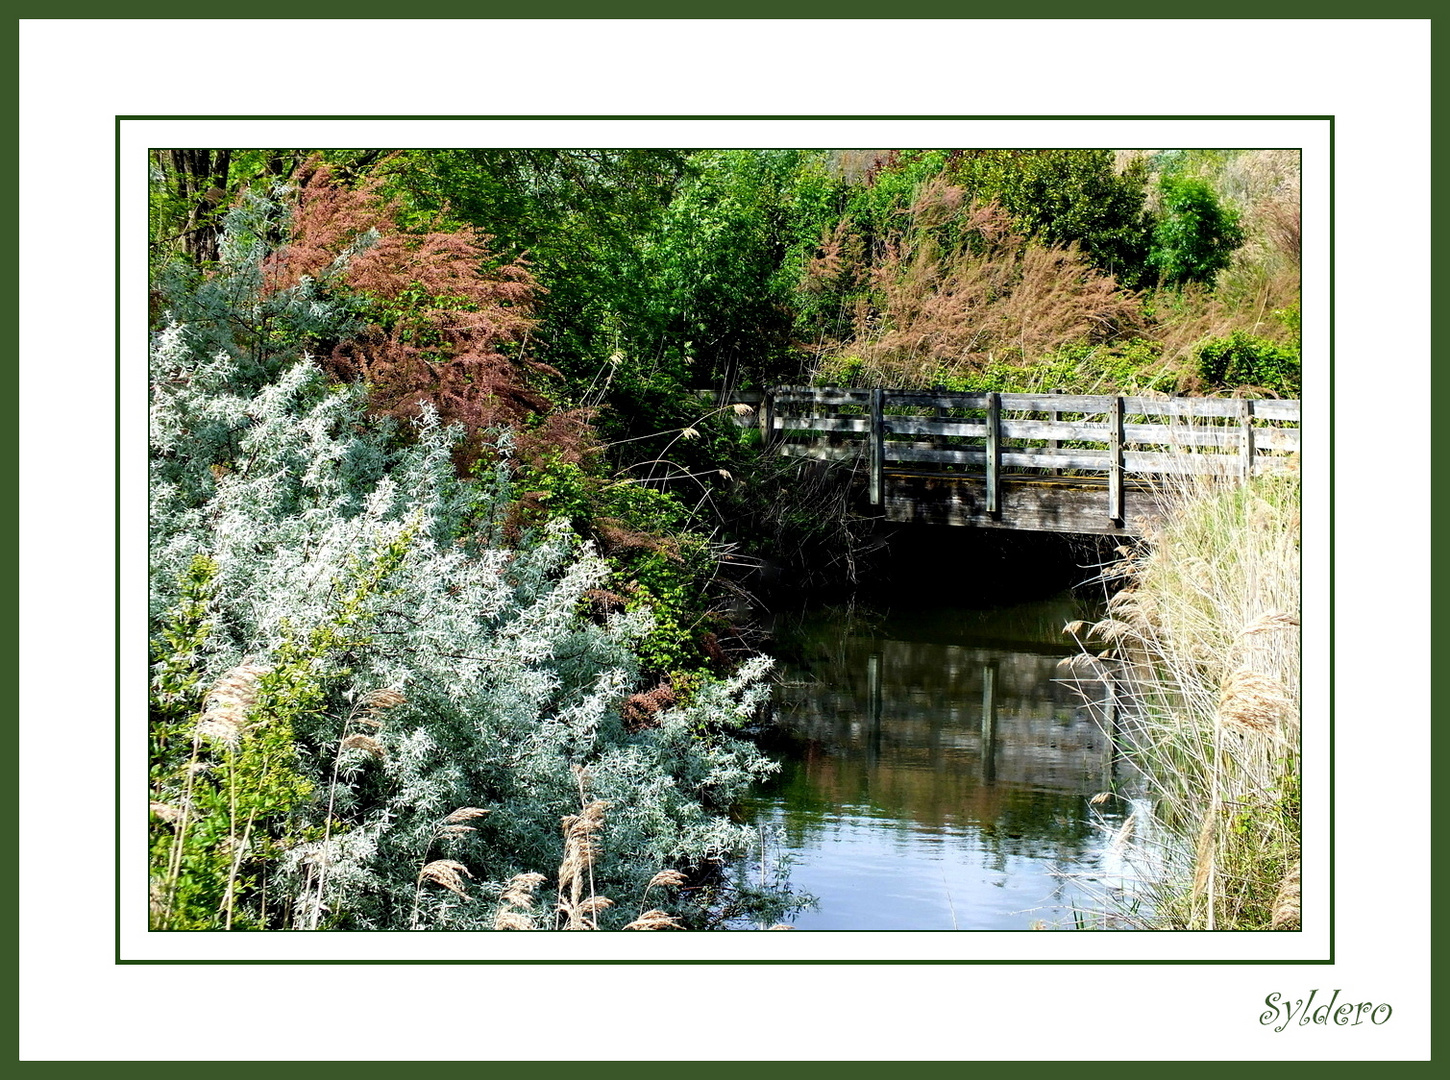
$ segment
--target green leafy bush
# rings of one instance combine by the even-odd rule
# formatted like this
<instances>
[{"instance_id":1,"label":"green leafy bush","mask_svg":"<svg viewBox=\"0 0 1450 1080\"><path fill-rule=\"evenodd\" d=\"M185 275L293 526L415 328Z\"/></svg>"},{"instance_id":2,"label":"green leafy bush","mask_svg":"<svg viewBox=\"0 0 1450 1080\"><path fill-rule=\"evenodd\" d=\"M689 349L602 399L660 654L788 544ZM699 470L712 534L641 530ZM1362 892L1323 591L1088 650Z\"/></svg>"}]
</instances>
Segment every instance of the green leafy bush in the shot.
<instances>
[{"instance_id":1,"label":"green leafy bush","mask_svg":"<svg viewBox=\"0 0 1450 1080\"><path fill-rule=\"evenodd\" d=\"M1229 265L1233 253L1243 242L1245 237L1236 212L1222 204L1208 184L1201 180L1165 174L1160 180L1162 196L1162 213L1154 229L1148 260L1158 271L1161 281L1169 285L1191 282L1212 283L1219 272Z\"/></svg>"},{"instance_id":2,"label":"green leafy bush","mask_svg":"<svg viewBox=\"0 0 1450 1080\"><path fill-rule=\"evenodd\" d=\"M1197 355L1199 377L1213 387L1231 388L1243 386L1261 389L1280 396L1297 398L1301 391L1301 360L1299 351L1240 331L1236 331L1227 337L1211 340L1199 348Z\"/></svg>"}]
</instances>

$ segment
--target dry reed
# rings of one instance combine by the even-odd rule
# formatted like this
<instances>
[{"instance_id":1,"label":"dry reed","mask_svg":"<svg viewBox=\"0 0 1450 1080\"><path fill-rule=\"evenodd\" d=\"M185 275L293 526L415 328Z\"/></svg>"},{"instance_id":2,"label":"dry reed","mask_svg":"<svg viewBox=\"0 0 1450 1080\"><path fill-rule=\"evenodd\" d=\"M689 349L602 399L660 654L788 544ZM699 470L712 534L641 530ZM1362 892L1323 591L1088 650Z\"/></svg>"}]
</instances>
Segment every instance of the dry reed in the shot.
<instances>
[{"instance_id":1,"label":"dry reed","mask_svg":"<svg viewBox=\"0 0 1450 1080\"><path fill-rule=\"evenodd\" d=\"M1110 643L1120 701L1128 708L1130 747L1155 789L1158 817L1166 827L1170 848L1152 862L1169 868L1169 878L1157 882L1153 902L1165 924L1198 929L1264 929L1287 923L1288 906L1277 898L1299 853L1299 528L1297 471L1255 476L1248 484L1206 475L1185 476L1162 494L1171 510L1163 526L1127 558L1128 585L1111 600L1107 617L1088 635ZM1070 670L1099 663L1084 655Z\"/></svg>"}]
</instances>

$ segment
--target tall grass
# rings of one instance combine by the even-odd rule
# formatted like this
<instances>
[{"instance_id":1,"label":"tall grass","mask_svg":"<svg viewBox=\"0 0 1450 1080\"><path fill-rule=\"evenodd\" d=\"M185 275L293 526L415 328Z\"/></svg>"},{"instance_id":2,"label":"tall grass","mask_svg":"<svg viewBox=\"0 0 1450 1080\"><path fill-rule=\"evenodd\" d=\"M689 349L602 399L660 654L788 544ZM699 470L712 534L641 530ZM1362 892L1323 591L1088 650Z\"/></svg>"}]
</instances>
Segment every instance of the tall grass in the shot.
<instances>
[{"instance_id":1,"label":"tall grass","mask_svg":"<svg viewBox=\"0 0 1450 1080\"><path fill-rule=\"evenodd\" d=\"M1298 929L1300 837L1300 560L1299 475L1293 467L1241 483L1217 477L1185 477L1164 495L1171 507L1163 525L1112 571L1128 577L1127 585L1110 601L1108 616L1092 629L1118 667L1119 692L1128 708L1127 743L1154 791L1161 848L1146 863L1156 868L1147 888L1158 926L1191 929Z\"/></svg>"}]
</instances>

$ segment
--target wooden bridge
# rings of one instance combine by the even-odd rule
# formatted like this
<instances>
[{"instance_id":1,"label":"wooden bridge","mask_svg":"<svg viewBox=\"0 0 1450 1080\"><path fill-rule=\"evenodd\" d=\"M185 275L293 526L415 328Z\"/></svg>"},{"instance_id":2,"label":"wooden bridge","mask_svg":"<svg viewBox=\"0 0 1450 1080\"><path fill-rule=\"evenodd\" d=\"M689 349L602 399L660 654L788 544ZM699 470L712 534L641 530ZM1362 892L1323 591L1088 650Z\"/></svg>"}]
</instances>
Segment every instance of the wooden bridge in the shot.
<instances>
[{"instance_id":1,"label":"wooden bridge","mask_svg":"<svg viewBox=\"0 0 1450 1080\"><path fill-rule=\"evenodd\" d=\"M1161 514L1163 492L1175 476L1202 474L1242 478L1263 470L1289 468L1299 450L1300 402L1290 400L990 393L794 387L782 386L759 395L761 429L769 445L788 456L857 463L865 474L869 499L888 520L1041 531L1139 535Z\"/></svg>"}]
</instances>

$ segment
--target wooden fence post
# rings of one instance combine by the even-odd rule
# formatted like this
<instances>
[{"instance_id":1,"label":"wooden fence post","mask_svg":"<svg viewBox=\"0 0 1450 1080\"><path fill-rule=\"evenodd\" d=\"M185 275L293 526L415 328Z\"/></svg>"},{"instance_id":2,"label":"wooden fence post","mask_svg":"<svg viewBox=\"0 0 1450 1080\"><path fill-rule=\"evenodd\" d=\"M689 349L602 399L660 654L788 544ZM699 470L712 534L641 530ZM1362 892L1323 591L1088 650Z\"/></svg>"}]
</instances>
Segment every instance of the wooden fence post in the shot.
<instances>
[{"instance_id":1,"label":"wooden fence post","mask_svg":"<svg viewBox=\"0 0 1450 1080\"><path fill-rule=\"evenodd\" d=\"M1252 424L1252 401L1246 398L1239 399L1239 419L1241 430L1241 461L1240 470L1243 481L1247 482L1252 476L1255 456L1254 431Z\"/></svg>"},{"instance_id":2,"label":"wooden fence post","mask_svg":"<svg viewBox=\"0 0 1450 1080\"><path fill-rule=\"evenodd\" d=\"M884 501L884 389L876 388L871 391L870 416L870 432L869 437L871 505L880 506Z\"/></svg>"},{"instance_id":3,"label":"wooden fence post","mask_svg":"<svg viewBox=\"0 0 1450 1080\"><path fill-rule=\"evenodd\" d=\"M774 439L775 392L779 388L767 388L762 399L762 428L763 448L768 452Z\"/></svg>"},{"instance_id":4,"label":"wooden fence post","mask_svg":"<svg viewBox=\"0 0 1450 1080\"><path fill-rule=\"evenodd\" d=\"M1060 448L1060 441L1054 438L1047 440L1046 447L1050 452L1057 452ZM1050 422L1056 424L1061 419L1061 412L1055 408L1048 412ZM1054 395L1062 395L1066 391L1061 388L1053 388L1048 392ZM1062 470L1054 466L1050 471L1050 475L1057 476L1062 474Z\"/></svg>"},{"instance_id":5,"label":"wooden fence post","mask_svg":"<svg viewBox=\"0 0 1450 1080\"><path fill-rule=\"evenodd\" d=\"M1109 518L1118 525L1124 524L1124 399L1120 396L1114 396L1111 401L1109 433L1110 437L1110 454L1108 484L1109 498Z\"/></svg>"},{"instance_id":6,"label":"wooden fence post","mask_svg":"<svg viewBox=\"0 0 1450 1080\"><path fill-rule=\"evenodd\" d=\"M990 392L987 396L986 487L987 511L992 514L1000 513L1000 467L1001 463L1000 394L996 392Z\"/></svg>"}]
</instances>

